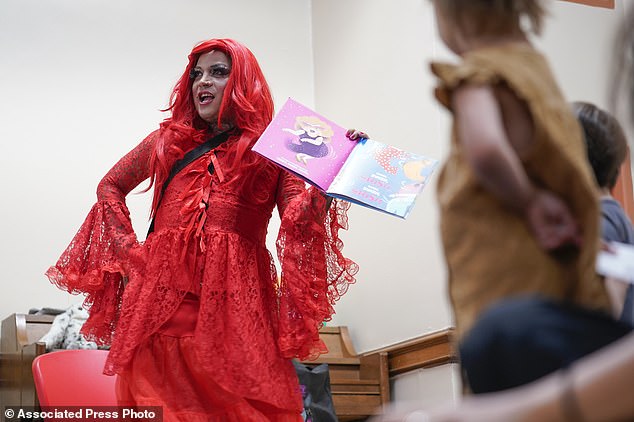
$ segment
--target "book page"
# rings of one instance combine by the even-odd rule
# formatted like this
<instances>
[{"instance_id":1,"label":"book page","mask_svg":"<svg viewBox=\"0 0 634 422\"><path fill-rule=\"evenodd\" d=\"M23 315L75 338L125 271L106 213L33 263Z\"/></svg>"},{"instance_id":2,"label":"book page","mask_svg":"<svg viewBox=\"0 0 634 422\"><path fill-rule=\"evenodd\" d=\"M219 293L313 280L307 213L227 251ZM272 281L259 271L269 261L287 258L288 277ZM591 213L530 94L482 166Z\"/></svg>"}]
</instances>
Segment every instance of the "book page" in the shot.
<instances>
[{"instance_id":1,"label":"book page","mask_svg":"<svg viewBox=\"0 0 634 422\"><path fill-rule=\"evenodd\" d=\"M370 139L358 143L328 191L329 194L403 218L407 217L411 211L416 198L426 184L438 164L437 160L402 150Z\"/></svg>"},{"instance_id":2,"label":"book page","mask_svg":"<svg viewBox=\"0 0 634 422\"><path fill-rule=\"evenodd\" d=\"M348 139L345 135L347 130L297 102L289 98L282 108L271 122L254 146L253 150L321 189L326 191L343 165L356 143Z\"/></svg>"},{"instance_id":3,"label":"book page","mask_svg":"<svg viewBox=\"0 0 634 422\"><path fill-rule=\"evenodd\" d=\"M611 252L600 251L597 257L596 265L596 269L598 273L604 276L614 278L634 284L634 245L632 245L616 242L610 242Z\"/></svg>"}]
</instances>

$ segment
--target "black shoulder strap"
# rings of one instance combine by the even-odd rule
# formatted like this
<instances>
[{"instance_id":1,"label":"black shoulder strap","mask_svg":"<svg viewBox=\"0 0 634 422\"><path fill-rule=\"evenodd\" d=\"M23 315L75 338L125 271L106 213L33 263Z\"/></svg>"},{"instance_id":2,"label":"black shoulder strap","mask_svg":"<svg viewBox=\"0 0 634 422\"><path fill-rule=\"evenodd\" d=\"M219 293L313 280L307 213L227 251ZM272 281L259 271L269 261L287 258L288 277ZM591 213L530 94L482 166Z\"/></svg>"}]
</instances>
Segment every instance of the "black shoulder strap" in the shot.
<instances>
[{"instance_id":1,"label":"black shoulder strap","mask_svg":"<svg viewBox=\"0 0 634 422\"><path fill-rule=\"evenodd\" d=\"M167 187L174 177L182 170L191 163L206 153L217 147L228 139L229 135L229 131L227 131L217 135L209 140L187 152L181 159L176 161L171 170L161 189L161 193L157 205L157 210L164 193ZM148 232L148 235L154 231L154 219L152 219Z\"/></svg>"}]
</instances>

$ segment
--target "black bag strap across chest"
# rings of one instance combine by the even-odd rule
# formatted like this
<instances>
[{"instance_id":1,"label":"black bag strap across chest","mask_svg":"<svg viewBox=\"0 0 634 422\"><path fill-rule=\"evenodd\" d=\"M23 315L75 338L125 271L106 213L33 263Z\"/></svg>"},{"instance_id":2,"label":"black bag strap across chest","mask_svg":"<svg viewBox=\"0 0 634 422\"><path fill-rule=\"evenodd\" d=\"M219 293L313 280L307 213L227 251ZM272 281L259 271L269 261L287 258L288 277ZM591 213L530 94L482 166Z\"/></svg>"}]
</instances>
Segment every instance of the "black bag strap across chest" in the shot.
<instances>
[{"instance_id":1,"label":"black bag strap across chest","mask_svg":"<svg viewBox=\"0 0 634 422\"><path fill-rule=\"evenodd\" d=\"M189 151L179 160L176 161L170 171L170 172L161 189L161 193L159 197L156 209L157 211L167 187L174 177L182 170L194 161L223 143L229 138L229 131L227 131L219 134ZM153 218L147 233L148 235L154 231L154 227L155 219Z\"/></svg>"}]
</instances>

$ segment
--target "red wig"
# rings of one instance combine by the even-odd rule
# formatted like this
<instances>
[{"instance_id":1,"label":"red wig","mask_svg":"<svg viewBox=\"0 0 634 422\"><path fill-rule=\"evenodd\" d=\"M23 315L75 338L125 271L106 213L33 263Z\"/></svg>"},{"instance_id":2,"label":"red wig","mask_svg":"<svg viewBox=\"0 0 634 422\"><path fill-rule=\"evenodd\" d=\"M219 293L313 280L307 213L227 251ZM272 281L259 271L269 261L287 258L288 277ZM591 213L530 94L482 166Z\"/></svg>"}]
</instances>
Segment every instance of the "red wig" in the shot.
<instances>
[{"instance_id":1,"label":"red wig","mask_svg":"<svg viewBox=\"0 0 634 422\"><path fill-rule=\"evenodd\" d=\"M199 117L194 106L192 91L193 80L189 77L191 70L195 67L200 56L211 51L220 51L227 55L231 62L231 70L219 110L217 126L228 124L235 129L235 136L239 137L232 163L225 171L231 180L231 175L237 167L255 166L260 159L254 154L245 155L270 122L273 116L274 106L270 90L255 56L247 47L232 39L212 39L196 45L188 57L188 63L184 72L176 84L170 97L170 106L164 111L171 111L171 117L162 122L158 138L156 141L151 161L151 180L150 187L154 184L154 194L151 215L155 214L163 185L175 161L181 158L185 152L204 141L208 135L209 124Z\"/></svg>"}]
</instances>

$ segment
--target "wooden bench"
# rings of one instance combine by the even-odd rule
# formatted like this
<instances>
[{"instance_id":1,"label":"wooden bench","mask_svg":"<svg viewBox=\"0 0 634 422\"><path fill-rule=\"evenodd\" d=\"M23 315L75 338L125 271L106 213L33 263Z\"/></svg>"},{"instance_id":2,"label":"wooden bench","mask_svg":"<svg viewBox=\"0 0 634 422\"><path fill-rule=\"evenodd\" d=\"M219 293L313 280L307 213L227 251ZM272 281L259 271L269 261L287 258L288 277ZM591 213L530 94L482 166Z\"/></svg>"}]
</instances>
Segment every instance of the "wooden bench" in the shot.
<instances>
[{"instance_id":1,"label":"wooden bench","mask_svg":"<svg viewBox=\"0 0 634 422\"><path fill-rule=\"evenodd\" d=\"M366 420L369 416L381 413L382 406L388 404L390 397L387 352L380 352L363 355L357 355L350 339L347 326L331 327L325 326L320 331L320 336L328 348L329 352L312 361L301 361L307 365L314 365L325 363L329 364L330 380L335 410L340 421L351 421Z\"/></svg>"},{"instance_id":2,"label":"wooden bench","mask_svg":"<svg viewBox=\"0 0 634 422\"><path fill-rule=\"evenodd\" d=\"M38 406L37 397L33 380L31 365L35 357L46 352L45 344L37 341L48 332L55 316L49 315L35 315L13 314L3 320L1 325L0 352L0 403L4 406Z\"/></svg>"}]
</instances>

